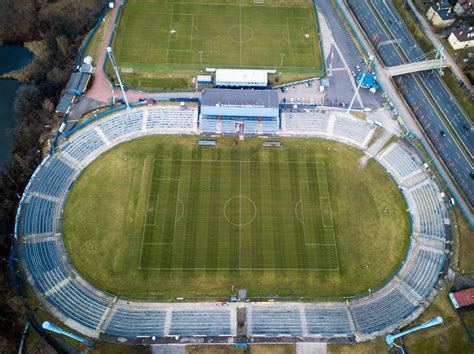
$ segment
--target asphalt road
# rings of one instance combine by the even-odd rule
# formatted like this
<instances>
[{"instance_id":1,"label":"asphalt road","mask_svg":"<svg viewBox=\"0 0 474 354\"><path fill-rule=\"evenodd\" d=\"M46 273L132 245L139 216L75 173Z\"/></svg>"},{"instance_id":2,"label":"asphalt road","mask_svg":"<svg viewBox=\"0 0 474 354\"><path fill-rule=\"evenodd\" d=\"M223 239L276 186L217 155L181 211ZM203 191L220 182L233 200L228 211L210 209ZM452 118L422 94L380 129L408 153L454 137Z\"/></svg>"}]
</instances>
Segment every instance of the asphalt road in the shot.
<instances>
[{"instance_id":1,"label":"asphalt road","mask_svg":"<svg viewBox=\"0 0 474 354\"><path fill-rule=\"evenodd\" d=\"M418 74L420 78L429 90L431 95L439 108L447 118L452 126L455 130L465 147L469 152L471 160L474 156L474 131L464 129L465 125L471 127L470 121L466 114L456 101L442 79L436 71L430 71L428 72L422 72ZM410 62L418 60L426 55L419 46L394 7L392 1L388 0L372 0L373 7L385 21L385 23L390 32L392 38L401 39L398 43L400 50L403 54Z\"/></svg>"},{"instance_id":2,"label":"asphalt road","mask_svg":"<svg viewBox=\"0 0 474 354\"><path fill-rule=\"evenodd\" d=\"M323 17L331 33L330 34L335 42L349 69L355 71L356 66L365 67L364 59L360 53L350 34L347 30L330 0L316 0L316 4L319 15ZM348 84L348 80L354 81L353 77L340 70L345 66L337 51L333 48L334 54L326 52L324 53L328 72L331 66L335 69L328 78L330 82L330 87L327 93L325 105L330 106L335 106L343 102L347 107L353 96L354 92ZM379 93L375 94L371 93L366 89L360 89L359 94L364 106L376 109L382 107L384 100ZM354 106L354 108L361 108L357 99ZM323 42L329 39L322 37ZM325 36L326 32L321 34Z\"/></svg>"},{"instance_id":3,"label":"asphalt road","mask_svg":"<svg viewBox=\"0 0 474 354\"><path fill-rule=\"evenodd\" d=\"M466 132L463 126L468 123L468 119L440 78L437 73L424 72L417 74L410 74L397 77L395 81L399 84L400 90L433 144L453 175L461 189L467 197L470 205L474 206L474 180L469 175L473 168L469 157L457 143L438 112L424 90L422 82L424 82L438 107L448 118L469 152L474 150L474 139L472 131ZM374 45L386 66L393 66L405 63L402 53L412 60L422 55L422 51L416 44L413 38L396 12L390 1L378 0L369 1L374 5L369 5L368 0L347 0L357 18ZM379 11L391 33L387 33L374 12ZM394 39L398 39L398 43L378 44ZM446 132L446 136L441 136L440 131Z\"/></svg>"}]
</instances>

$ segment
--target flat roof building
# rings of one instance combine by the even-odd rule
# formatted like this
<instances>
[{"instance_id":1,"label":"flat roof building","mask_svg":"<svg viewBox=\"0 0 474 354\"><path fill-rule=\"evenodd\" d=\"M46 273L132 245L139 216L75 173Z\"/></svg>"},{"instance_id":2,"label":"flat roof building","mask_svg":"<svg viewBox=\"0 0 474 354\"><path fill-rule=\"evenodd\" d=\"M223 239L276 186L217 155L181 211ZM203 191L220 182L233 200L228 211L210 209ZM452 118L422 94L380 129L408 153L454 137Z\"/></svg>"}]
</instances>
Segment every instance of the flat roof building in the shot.
<instances>
[{"instance_id":1,"label":"flat roof building","mask_svg":"<svg viewBox=\"0 0 474 354\"><path fill-rule=\"evenodd\" d=\"M473 305L474 305L474 288L469 288L471 289L468 289L452 293L449 294L449 297L453 305L456 309L466 307Z\"/></svg>"},{"instance_id":2,"label":"flat roof building","mask_svg":"<svg viewBox=\"0 0 474 354\"><path fill-rule=\"evenodd\" d=\"M449 35L448 40L451 46L454 50L458 50L471 47L474 47L474 27L466 27L454 31Z\"/></svg>"},{"instance_id":3,"label":"flat roof building","mask_svg":"<svg viewBox=\"0 0 474 354\"><path fill-rule=\"evenodd\" d=\"M65 93L60 99L57 106L56 107L55 111L60 115L64 115L68 113L70 109L75 97L73 94L69 93Z\"/></svg>"},{"instance_id":4,"label":"flat roof building","mask_svg":"<svg viewBox=\"0 0 474 354\"><path fill-rule=\"evenodd\" d=\"M216 74L215 85L223 87L267 87L268 83L268 72L265 70L236 69L235 69L217 69Z\"/></svg>"},{"instance_id":5,"label":"flat roof building","mask_svg":"<svg viewBox=\"0 0 474 354\"><path fill-rule=\"evenodd\" d=\"M66 87L66 92L69 93L79 96L83 94L86 90L89 82L92 76L91 74L82 72L78 71L80 72L76 72L72 73Z\"/></svg>"}]
</instances>

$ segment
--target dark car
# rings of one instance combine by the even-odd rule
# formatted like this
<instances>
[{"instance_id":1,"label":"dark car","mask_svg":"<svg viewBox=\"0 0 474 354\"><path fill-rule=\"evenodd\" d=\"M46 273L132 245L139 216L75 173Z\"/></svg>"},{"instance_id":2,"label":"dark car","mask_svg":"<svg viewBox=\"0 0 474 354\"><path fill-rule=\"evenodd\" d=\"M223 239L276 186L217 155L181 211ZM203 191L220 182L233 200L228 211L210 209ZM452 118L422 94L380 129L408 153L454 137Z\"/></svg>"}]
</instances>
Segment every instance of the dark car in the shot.
<instances>
[{"instance_id":1,"label":"dark car","mask_svg":"<svg viewBox=\"0 0 474 354\"><path fill-rule=\"evenodd\" d=\"M471 128L468 124L464 124L463 126L464 130L469 131L471 130Z\"/></svg>"},{"instance_id":2,"label":"dark car","mask_svg":"<svg viewBox=\"0 0 474 354\"><path fill-rule=\"evenodd\" d=\"M470 176L473 180L474 178L474 171L471 171L470 174Z\"/></svg>"},{"instance_id":3,"label":"dark car","mask_svg":"<svg viewBox=\"0 0 474 354\"><path fill-rule=\"evenodd\" d=\"M443 138L444 137L446 136L446 132L442 130L441 129L440 134Z\"/></svg>"}]
</instances>

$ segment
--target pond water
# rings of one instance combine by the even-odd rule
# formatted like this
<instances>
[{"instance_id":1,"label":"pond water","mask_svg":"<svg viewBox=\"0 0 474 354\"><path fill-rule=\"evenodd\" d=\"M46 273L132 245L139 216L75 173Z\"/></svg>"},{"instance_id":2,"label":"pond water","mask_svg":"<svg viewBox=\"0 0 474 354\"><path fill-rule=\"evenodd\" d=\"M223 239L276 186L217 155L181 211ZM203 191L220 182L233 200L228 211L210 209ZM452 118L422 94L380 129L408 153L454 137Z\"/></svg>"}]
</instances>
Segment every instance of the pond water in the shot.
<instances>
[{"instance_id":1,"label":"pond water","mask_svg":"<svg viewBox=\"0 0 474 354\"><path fill-rule=\"evenodd\" d=\"M0 79L0 168L1 170L10 159L13 147L13 140L12 131L15 126L16 118L13 109L16 91L21 85L15 80ZM7 45L0 45L0 74L20 69L26 65L33 58L33 54L21 45L13 44Z\"/></svg>"}]
</instances>

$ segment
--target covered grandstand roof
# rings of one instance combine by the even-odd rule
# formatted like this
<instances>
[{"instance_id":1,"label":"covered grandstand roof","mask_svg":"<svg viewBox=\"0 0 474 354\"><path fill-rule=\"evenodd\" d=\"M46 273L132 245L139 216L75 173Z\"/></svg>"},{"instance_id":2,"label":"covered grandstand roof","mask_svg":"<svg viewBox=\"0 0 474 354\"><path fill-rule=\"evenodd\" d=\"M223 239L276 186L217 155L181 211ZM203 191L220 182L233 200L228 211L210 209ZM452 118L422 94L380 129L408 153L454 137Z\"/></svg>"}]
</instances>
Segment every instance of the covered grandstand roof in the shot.
<instances>
[{"instance_id":1,"label":"covered grandstand roof","mask_svg":"<svg viewBox=\"0 0 474 354\"><path fill-rule=\"evenodd\" d=\"M278 108L271 108L249 107L233 107L225 106L221 107L217 106L207 106L201 108L201 113L206 116L219 116L242 117L277 117L279 113Z\"/></svg>"},{"instance_id":2,"label":"covered grandstand roof","mask_svg":"<svg viewBox=\"0 0 474 354\"><path fill-rule=\"evenodd\" d=\"M277 91L271 90L245 90L223 89L207 89L209 90L204 90L201 99L201 106L220 106L258 108L278 108L279 104Z\"/></svg>"},{"instance_id":3,"label":"covered grandstand roof","mask_svg":"<svg viewBox=\"0 0 474 354\"><path fill-rule=\"evenodd\" d=\"M238 87L242 86L254 86L263 87L267 86L268 80L268 72L265 70L236 69L235 69L216 69L216 86L234 86Z\"/></svg>"}]
</instances>

